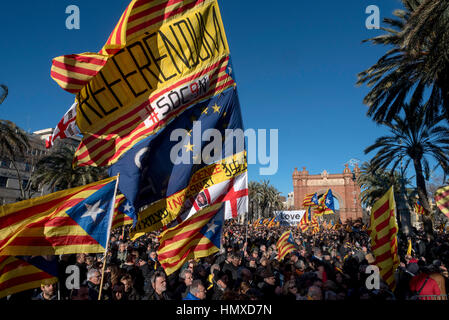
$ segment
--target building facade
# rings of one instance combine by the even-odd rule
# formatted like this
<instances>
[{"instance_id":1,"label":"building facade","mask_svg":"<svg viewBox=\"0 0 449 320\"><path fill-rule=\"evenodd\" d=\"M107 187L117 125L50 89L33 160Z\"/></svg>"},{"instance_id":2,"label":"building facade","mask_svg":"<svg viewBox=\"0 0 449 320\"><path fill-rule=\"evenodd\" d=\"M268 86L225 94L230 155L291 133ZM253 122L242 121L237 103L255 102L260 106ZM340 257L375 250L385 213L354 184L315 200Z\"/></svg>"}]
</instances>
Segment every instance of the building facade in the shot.
<instances>
[{"instance_id":1,"label":"building facade","mask_svg":"<svg viewBox=\"0 0 449 320\"><path fill-rule=\"evenodd\" d=\"M22 192L25 192L25 197L27 198L40 196L49 193L48 189L44 187L39 190L33 190L30 185L30 179L37 163L41 158L56 150L58 145L62 143L77 146L82 138L76 137L61 140L51 149L46 149L45 144L45 140L53 134L53 129L50 128L27 134L30 146L25 155L17 157L15 162L11 161L7 155L0 150L0 205L17 202L23 198ZM23 186L21 191L20 184Z\"/></svg>"},{"instance_id":2,"label":"building facade","mask_svg":"<svg viewBox=\"0 0 449 320\"><path fill-rule=\"evenodd\" d=\"M356 164L352 172L348 165L346 164L342 174L330 174L325 170L320 174L310 175L304 166L302 171L295 169L292 176L293 180L294 196L294 210L306 209L303 206L303 199L307 194L316 193L320 196L325 193L328 189L331 189L334 197L337 198L339 205L338 213L343 224L348 219L354 220L360 218L364 218L363 210L361 205L360 196L361 191L357 181L360 171L359 167Z\"/></svg>"}]
</instances>

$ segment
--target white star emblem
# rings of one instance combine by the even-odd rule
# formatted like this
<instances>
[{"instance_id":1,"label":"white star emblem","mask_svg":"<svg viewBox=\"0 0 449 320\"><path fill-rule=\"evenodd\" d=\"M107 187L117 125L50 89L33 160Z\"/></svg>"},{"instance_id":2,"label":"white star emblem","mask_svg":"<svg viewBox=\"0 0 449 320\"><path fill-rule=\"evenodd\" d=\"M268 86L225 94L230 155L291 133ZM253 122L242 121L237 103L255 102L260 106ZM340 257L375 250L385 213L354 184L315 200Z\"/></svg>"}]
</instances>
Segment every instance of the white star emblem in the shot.
<instances>
[{"instance_id":1,"label":"white star emblem","mask_svg":"<svg viewBox=\"0 0 449 320\"><path fill-rule=\"evenodd\" d=\"M220 225L216 224L215 223L214 221L210 221L207 225L208 228L205 233L209 233L207 232L212 231L214 233L215 233L215 229Z\"/></svg>"},{"instance_id":2,"label":"white star emblem","mask_svg":"<svg viewBox=\"0 0 449 320\"><path fill-rule=\"evenodd\" d=\"M83 218L89 216L90 216L95 223L97 216L101 213L105 211L105 210L99 207L101 203L101 200L99 200L93 205L85 204L87 211L80 217Z\"/></svg>"},{"instance_id":3,"label":"white star emblem","mask_svg":"<svg viewBox=\"0 0 449 320\"><path fill-rule=\"evenodd\" d=\"M328 198L326 201L326 204L330 204L330 200Z\"/></svg>"},{"instance_id":4,"label":"white star emblem","mask_svg":"<svg viewBox=\"0 0 449 320\"><path fill-rule=\"evenodd\" d=\"M129 212L132 208L130 204L128 203L130 202L126 202L125 207L124 205L123 209L125 212Z\"/></svg>"}]
</instances>

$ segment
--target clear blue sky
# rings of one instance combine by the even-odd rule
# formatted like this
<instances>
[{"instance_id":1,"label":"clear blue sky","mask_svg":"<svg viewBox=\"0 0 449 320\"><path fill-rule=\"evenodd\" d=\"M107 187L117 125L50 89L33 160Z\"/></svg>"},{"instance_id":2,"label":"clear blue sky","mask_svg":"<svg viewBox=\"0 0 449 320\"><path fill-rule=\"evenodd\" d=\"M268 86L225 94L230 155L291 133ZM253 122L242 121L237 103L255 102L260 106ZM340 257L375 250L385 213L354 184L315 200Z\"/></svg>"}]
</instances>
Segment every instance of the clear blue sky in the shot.
<instances>
[{"instance_id":1,"label":"clear blue sky","mask_svg":"<svg viewBox=\"0 0 449 320\"><path fill-rule=\"evenodd\" d=\"M276 175L260 177L257 164L249 167L249 180L267 179L285 195L292 190L292 171L306 166L311 174L321 173L325 168L329 173L341 173L346 162L353 158L363 161L369 158L362 153L364 148L374 142L375 138L388 132L383 128L376 126L366 115L367 107L361 103L368 88L355 86L357 73L372 65L384 52L384 48L360 43L364 39L377 35L381 31L365 29L366 7L373 4L380 8L381 18L391 17L394 9L401 8L400 0L296 1L219 0L222 15L231 52L238 85L245 128L279 129L279 168ZM129 1L113 0L57 0L36 1L26 0L19 2L8 1L1 4L0 25L3 31L0 43L0 82L9 86L9 95L0 109L0 118L13 121L26 130L34 131L55 126L73 101L73 95L62 90L50 77L51 59L59 55L87 52L99 52ZM73 4L78 5L81 13L81 30L65 29L66 7Z\"/></svg>"}]
</instances>

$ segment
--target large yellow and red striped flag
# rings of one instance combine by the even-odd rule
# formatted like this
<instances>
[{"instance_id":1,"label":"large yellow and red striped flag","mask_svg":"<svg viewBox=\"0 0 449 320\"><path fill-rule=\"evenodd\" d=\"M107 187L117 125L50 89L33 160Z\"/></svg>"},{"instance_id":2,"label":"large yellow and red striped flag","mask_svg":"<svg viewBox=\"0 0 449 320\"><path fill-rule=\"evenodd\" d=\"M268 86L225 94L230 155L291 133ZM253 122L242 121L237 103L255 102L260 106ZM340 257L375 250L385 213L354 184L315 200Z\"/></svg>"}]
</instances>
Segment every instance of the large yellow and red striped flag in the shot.
<instances>
[{"instance_id":1,"label":"large yellow and red striped flag","mask_svg":"<svg viewBox=\"0 0 449 320\"><path fill-rule=\"evenodd\" d=\"M35 288L39 287L43 284L52 284L58 282L58 264L54 259L50 260L40 256L34 257L26 257L0 256L0 299L9 295Z\"/></svg>"},{"instance_id":2,"label":"large yellow and red striped flag","mask_svg":"<svg viewBox=\"0 0 449 320\"><path fill-rule=\"evenodd\" d=\"M390 289L394 290L396 286L395 275L394 276L396 270L399 265L398 250L398 241L397 239L398 227L396 219L396 210L393 187L391 187L386 194L374 203L371 212L371 222L368 230L371 240L371 250L374 254L375 258L375 264L379 267L381 276L385 282L389 285Z\"/></svg>"},{"instance_id":3,"label":"large yellow and red striped flag","mask_svg":"<svg viewBox=\"0 0 449 320\"><path fill-rule=\"evenodd\" d=\"M97 253L105 251L112 219L113 204L116 187L117 177L110 178L83 186L62 191L16 203L0 206L0 255L54 255L78 253Z\"/></svg>"},{"instance_id":4,"label":"large yellow and red striped flag","mask_svg":"<svg viewBox=\"0 0 449 320\"><path fill-rule=\"evenodd\" d=\"M435 196L435 198L436 204L443 214L445 214L449 219L449 186L445 186L445 187L440 188L436 191Z\"/></svg>"},{"instance_id":5,"label":"large yellow and red striped flag","mask_svg":"<svg viewBox=\"0 0 449 320\"><path fill-rule=\"evenodd\" d=\"M83 166L104 166L113 164L127 151L140 141L164 128L168 123L189 107L201 101L212 97L236 85L231 75L230 52L217 0L132 0L126 8L102 49L97 53L88 53L65 55L54 59L50 75L63 89L76 94L76 122L83 138L75 154L74 165Z\"/></svg>"},{"instance_id":6,"label":"large yellow and red striped flag","mask_svg":"<svg viewBox=\"0 0 449 320\"><path fill-rule=\"evenodd\" d=\"M218 203L200 211L188 219L177 225L162 232L160 236L160 245L157 252L159 260L167 275L169 275L181 268L184 263L190 259L197 259L208 256L218 251L221 245L221 238L224 221L224 213L225 207L223 203Z\"/></svg>"},{"instance_id":7,"label":"large yellow and red striped flag","mask_svg":"<svg viewBox=\"0 0 449 320\"><path fill-rule=\"evenodd\" d=\"M286 231L281 235L276 244L276 246L278 254L278 261L282 261L287 254L296 250L295 243L293 237L293 235L291 231Z\"/></svg>"}]
</instances>

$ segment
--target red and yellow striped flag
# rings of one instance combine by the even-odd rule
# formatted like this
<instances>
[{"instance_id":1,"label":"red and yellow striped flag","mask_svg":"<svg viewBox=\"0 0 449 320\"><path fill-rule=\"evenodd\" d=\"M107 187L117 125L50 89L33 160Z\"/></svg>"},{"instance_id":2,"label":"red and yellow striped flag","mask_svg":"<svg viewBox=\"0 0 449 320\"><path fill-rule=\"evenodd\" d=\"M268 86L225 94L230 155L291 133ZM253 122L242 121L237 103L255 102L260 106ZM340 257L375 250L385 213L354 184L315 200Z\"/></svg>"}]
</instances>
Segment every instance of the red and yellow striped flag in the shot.
<instances>
[{"instance_id":1,"label":"red and yellow striped flag","mask_svg":"<svg viewBox=\"0 0 449 320\"><path fill-rule=\"evenodd\" d=\"M291 231L286 231L281 235L276 244L278 255L278 261L282 261L287 254L296 250L295 243L293 239L293 236Z\"/></svg>"},{"instance_id":2,"label":"red and yellow striped flag","mask_svg":"<svg viewBox=\"0 0 449 320\"><path fill-rule=\"evenodd\" d=\"M389 286L391 290L395 290L396 284L394 274L399 265L398 250L398 243L397 239L398 227L396 219L396 210L393 187L391 187L386 194L377 201L374 204L371 211L371 221L368 232L371 239L371 250L373 251L375 258L375 264L379 267L382 278Z\"/></svg>"},{"instance_id":3,"label":"red and yellow striped flag","mask_svg":"<svg viewBox=\"0 0 449 320\"><path fill-rule=\"evenodd\" d=\"M95 253L104 252L108 233L112 202L115 191L117 177L113 177L80 187L64 190L41 197L34 198L16 203L0 206L0 255L53 255L77 253Z\"/></svg>"},{"instance_id":4,"label":"red and yellow striped flag","mask_svg":"<svg viewBox=\"0 0 449 320\"><path fill-rule=\"evenodd\" d=\"M197 259L208 256L219 251L222 231L224 223L224 213L225 207L223 203L218 203L198 212L190 218L176 226L163 231L160 236L160 245L157 252L159 260L167 275L169 275L181 268L184 263L190 259Z\"/></svg>"},{"instance_id":5,"label":"red and yellow striped flag","mask_svg":"<svg viewBox=\"0 0 449 320\"><path fill-rule=\"evenodd\" d=\"M309 207L306 211L301 219L299 224L298 225L302 232L306 232L308 230L309 226L309 224L312 218L311 215L312 215L311 211L311 207Z\"/></svg>"},{"instance_id":6,"label":"red and yellow striped flag","mask_svg":"<svg viewBox=\"0 0 449 320\"><path fill-rule=\"evenodd\" d=\"M414 207L416 213L420 215L423 215L425 210L424 209L424 208L421 204L419 200L417 200Z\"/></svg>"},{"instance_id":7,"label":"red and yellow striped flag","mask_svg":"<svg viewBox=\"0 0 449 320\"><path fill-rule=\"evenodd\" d=\"M445 186L445 187L440 188L436 191L435 196L435 198L436 204L443 214L445 214L449 219L449 186Z\"/></svg>"},{"instance_id":8,"label":"red and yellow striped flag","mask_svg":"<svg viewBox=\"0 0 449 320\"><path fill-rule=\"evenodd\" d=\"M317 205L317 203L312 200L316 198L316 193L312 193L305 195L305 196L303 200L303 207L307 207L311 206L313 207Z\"/></svg>"},{"instance_id":9,"label":"red and yellow striped flag","mask_svg":"<svg viewBox=\"0 0 449 320\"><path fill-rule=\"evenodd\" d=\"M189 107L219 94L236 85L231 75L230 53L218 5L217 0L132 0L121 16L102 49L97 53L87 53L66 55L54 58L50 76L65 90L76 94L77 109L76 124L84 137L75 153L74 166L105 166L114 164L119 158L137 143L162 129L175 118Z\"/></svg>"},{"instance_id":10,"label":"red and yellow striped flag","mask_svg":"<svg viewBox=\"0 0 449 320\"><path fill-rule=\"evenodd\" d=\"M116 198L114 210L114 217L112 223L111 230L124 226L133 224L133 218L132 218L123 212L120 211L119 208L126 200L125 196L122 194L116 196Z\"/></svg>"},{"instance_id":11,"label":"red and yellow striped flag","mask_svg":"<svg viewBox=\"0 0 449 320\"><path fill-rule=\"evenodd\" d=\"M9 295L35 288L39 287L43 284L52 284L58 281L57 275L58 277L57 263L52 263L51 261L47 261L42 257L28 257L0 256L0 299Z\"/></svg>"}]
</instances>

